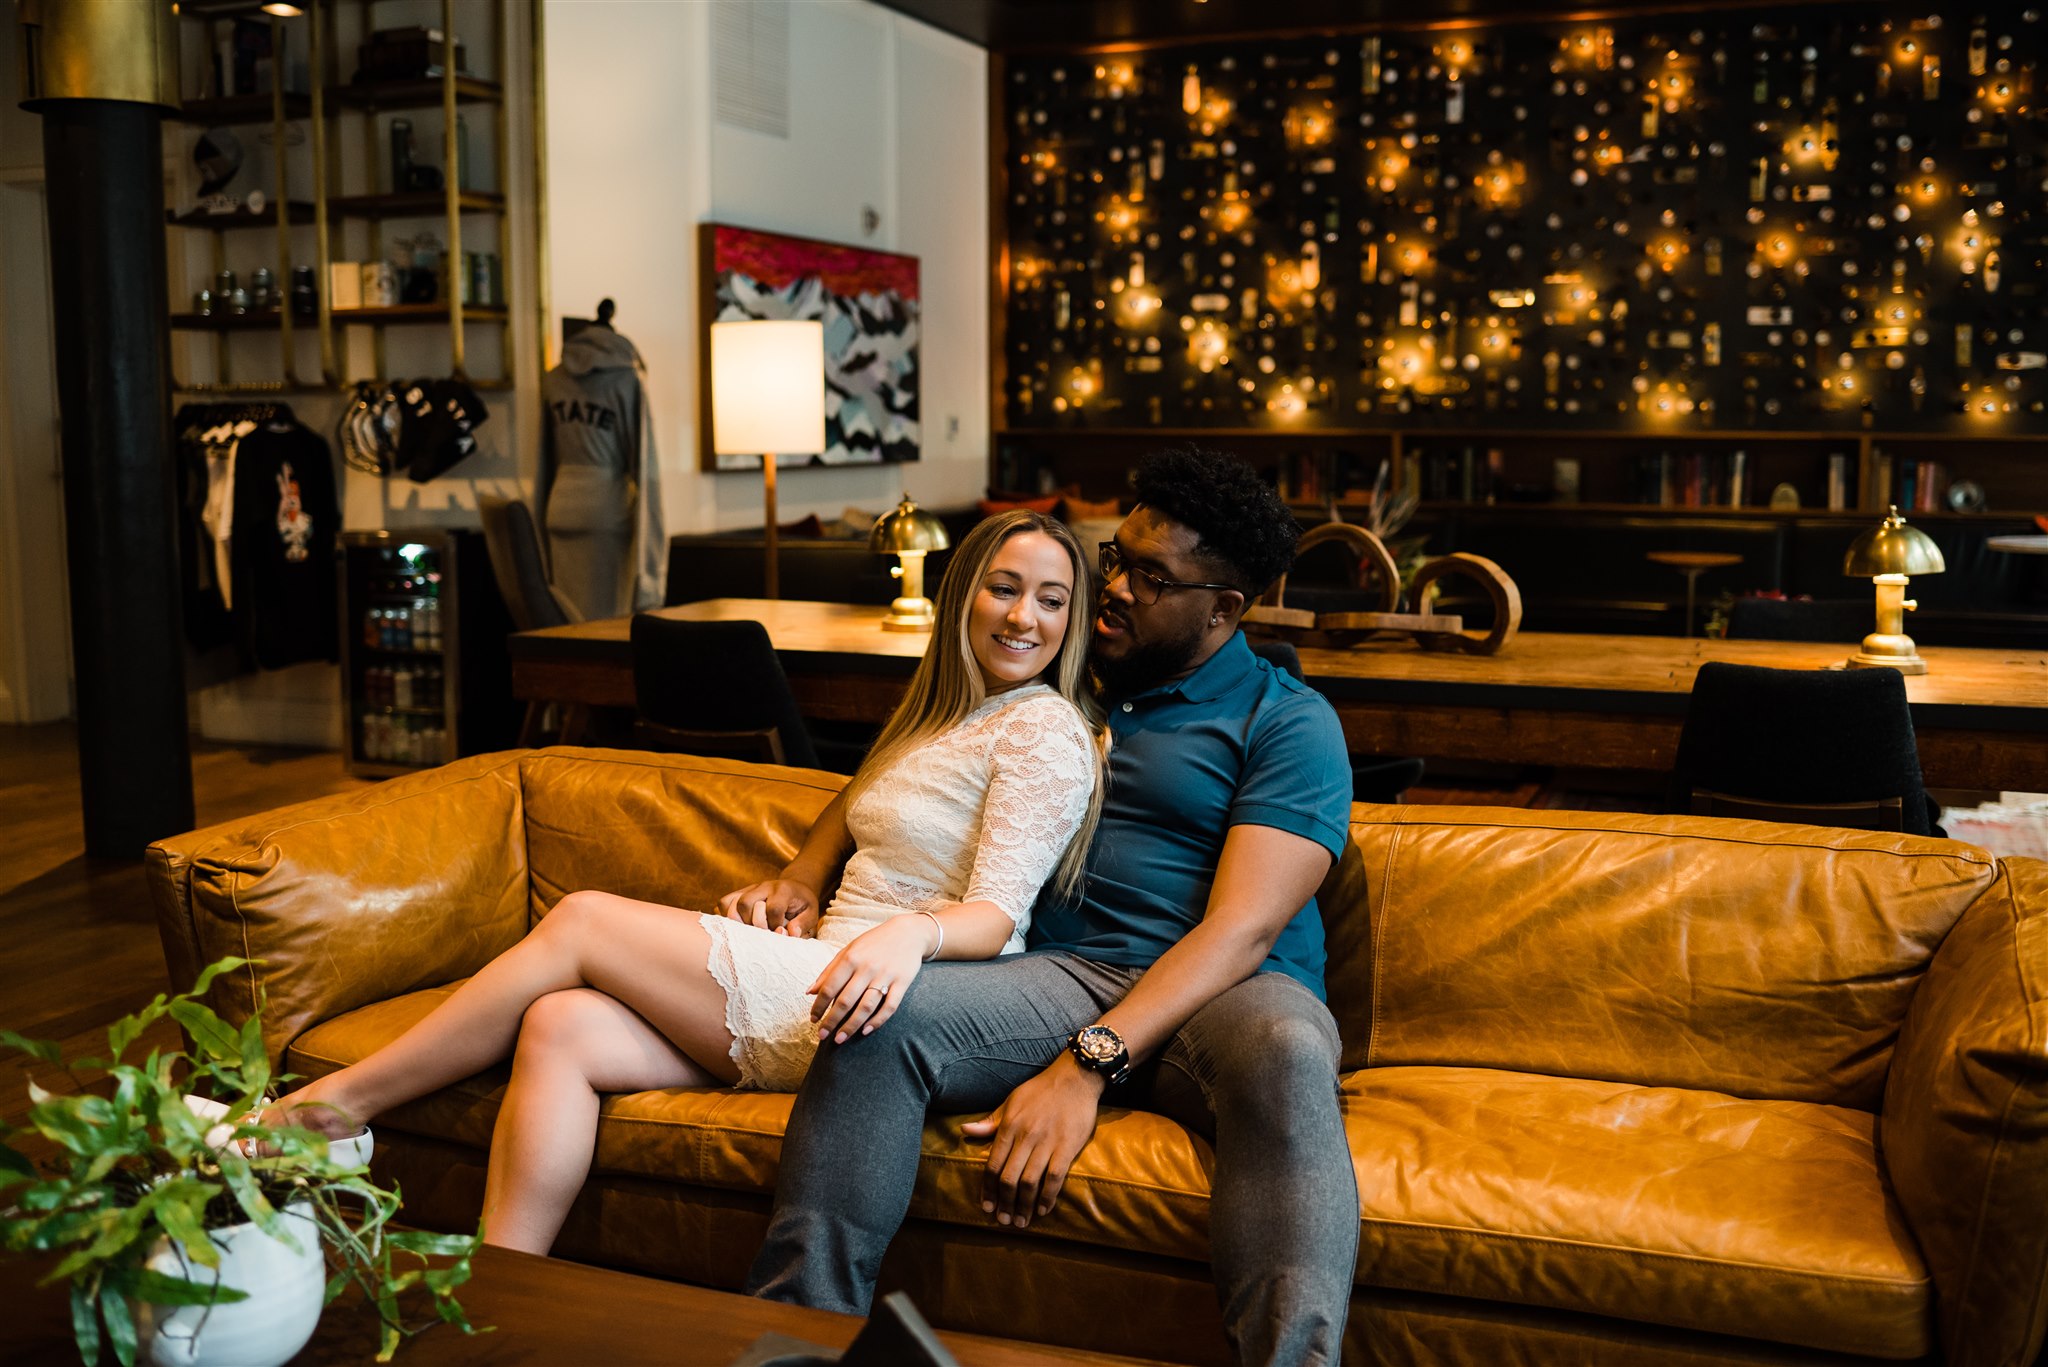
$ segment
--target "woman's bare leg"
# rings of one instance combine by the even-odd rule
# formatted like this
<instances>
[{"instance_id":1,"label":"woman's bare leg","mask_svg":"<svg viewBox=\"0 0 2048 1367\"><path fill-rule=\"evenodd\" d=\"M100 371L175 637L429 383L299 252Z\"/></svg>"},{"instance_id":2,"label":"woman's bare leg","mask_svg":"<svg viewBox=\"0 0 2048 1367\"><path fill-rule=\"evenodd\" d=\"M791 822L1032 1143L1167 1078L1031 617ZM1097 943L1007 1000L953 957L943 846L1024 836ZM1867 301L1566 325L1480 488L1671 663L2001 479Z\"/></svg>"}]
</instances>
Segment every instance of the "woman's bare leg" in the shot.
<instances>
[{"instance_id":1,"label":"woman's bare leg","mask_svg":"<svg viewBox=\"0 0 2048 1367\"><path fill-rule=\"evenodd\" d=\"M737 1078L729 1053L733 1039L725 1026L725 996L707 969L711 941L697 913L587 890L566 896L523 940L496 958L405 1034L360 1062L308 1085L287 1100L288 1119L332 1135L344 1134L388 1109L476 1073L510 1055L525 1011L545 995L588 985L630 1006L689 1057L724 1082Z\"/></svg>"},{"instance_id":2,"label":"woman's bare leg","mask_svg":"<svg viewBox=\"0 0 2048 1367\"><path fill-rule=\"evenodd\" d=\"M684 1086L715 1086L720 1080L692 1061L648 1022L612 997L585 987L545 994L526 1011L519 1035L511 1080L493 1132L483 1213L486 1242L546 1255L588 1175L594 1151L601 1093Z\"/></svg>"}]
</instances>

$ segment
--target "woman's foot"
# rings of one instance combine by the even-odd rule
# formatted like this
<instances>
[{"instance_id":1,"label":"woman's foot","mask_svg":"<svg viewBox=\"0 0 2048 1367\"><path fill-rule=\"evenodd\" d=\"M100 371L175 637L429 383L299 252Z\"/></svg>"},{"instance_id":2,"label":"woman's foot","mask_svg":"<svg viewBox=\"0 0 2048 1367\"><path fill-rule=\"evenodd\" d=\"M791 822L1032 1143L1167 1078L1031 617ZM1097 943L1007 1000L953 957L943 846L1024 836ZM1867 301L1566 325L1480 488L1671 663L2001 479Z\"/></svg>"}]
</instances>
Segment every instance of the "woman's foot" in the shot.
<instances>
[{"instance_id":1,"label":"woman's foot","mask_svg":"<svg viewBox=\"0 0 2048 1367\"><path fill-rule=\"evenodd\" d=\"M331 1141L352 1137L360 1134L367 1128L344 1107L327 1098L321 1082L315 1082L275 1102L261 1113L258 1123L273 1127L295 1127L310 1130Z\"/></svg>"}]
</instances>

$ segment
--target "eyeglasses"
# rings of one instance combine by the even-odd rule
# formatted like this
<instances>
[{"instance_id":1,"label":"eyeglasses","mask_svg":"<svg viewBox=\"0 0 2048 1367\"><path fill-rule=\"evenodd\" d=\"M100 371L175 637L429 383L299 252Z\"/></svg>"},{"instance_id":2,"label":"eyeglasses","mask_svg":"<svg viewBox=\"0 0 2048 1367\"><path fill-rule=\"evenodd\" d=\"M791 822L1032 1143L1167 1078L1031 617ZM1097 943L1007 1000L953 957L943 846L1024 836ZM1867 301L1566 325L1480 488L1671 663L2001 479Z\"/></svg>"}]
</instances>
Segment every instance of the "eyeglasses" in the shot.
<instances>
[{"instance_id":1,"label":"eyeglasses","mask_svg":"<svg viewBox=\"0 0 2048 1367\"><path fill-rule=\"evenodd\" d=\"M1133 599L1148 606L1157 603L1166 589L1236 590L1236 585L1171 580L1152 573L1128 561L1118 544L1112 540L1099 543L1099 567L1105 589L1120 575L1127 575Z\"/></svg>"}]
</instances>

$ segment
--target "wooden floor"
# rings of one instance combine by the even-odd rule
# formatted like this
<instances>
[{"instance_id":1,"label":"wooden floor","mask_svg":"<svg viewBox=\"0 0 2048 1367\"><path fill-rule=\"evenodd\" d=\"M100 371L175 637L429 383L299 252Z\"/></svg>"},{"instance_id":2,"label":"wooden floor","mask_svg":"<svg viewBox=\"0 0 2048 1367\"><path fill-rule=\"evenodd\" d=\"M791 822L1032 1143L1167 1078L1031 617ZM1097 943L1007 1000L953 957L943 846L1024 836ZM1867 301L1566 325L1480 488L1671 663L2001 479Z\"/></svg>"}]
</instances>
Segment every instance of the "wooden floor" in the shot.
<instances>
[{"instance_id":1,"label":"wooden floor","mask_svg":"<svg viewBox=\"0 0 2048 1367\"><path fill-rule=\"evenodd\" d=\"M133 1011L169 986L140 861L88 859L83 852L78 766L72 725L0 727L0 1026L33 1038L58 1040L70 1055L105 1053L104 1026ZM368 781L346 776L338 752L220 745L195 740L192 760L198 823L211 825L304 799L366 786ZM31 1075L21 1055L0 1057L0 1121L18 1126L27 1114L26 1080L31 1076L50 1091L70 1091L76 1085L64 1074L38 1066ZM176 1030L166 1023L144 1041L175 1046Z\"/></svg>"}]
</instances>

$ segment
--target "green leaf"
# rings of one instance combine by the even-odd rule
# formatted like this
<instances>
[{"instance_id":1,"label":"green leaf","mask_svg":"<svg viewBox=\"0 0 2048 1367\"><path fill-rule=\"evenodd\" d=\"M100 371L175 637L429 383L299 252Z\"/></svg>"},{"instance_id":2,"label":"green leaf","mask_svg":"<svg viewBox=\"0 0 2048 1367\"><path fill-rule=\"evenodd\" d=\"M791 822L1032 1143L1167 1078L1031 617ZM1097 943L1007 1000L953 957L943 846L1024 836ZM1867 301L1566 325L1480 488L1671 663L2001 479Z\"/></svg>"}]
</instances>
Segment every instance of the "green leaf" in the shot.
<instances>
[{"instance_id":1,"label":"green leaf","mask_svg":"<svg viewBox=\"0 0 2048 1367\"><path fill-rule=\"evenodd\" d=\"M99 1310L106 1327L107 1335L122 1367L134 1367L137 1345L136 1329L129 1302L113 1284L103 1284L99 1297Z\"/></svg>"},{"instance_id":2,"label":"green leaf","mask_svg":"<svg viewBox=\"0 0 2048 1367\"><path fill-rule=\"evenodd\" d=\"M95 1303L95 1278L81 1278L70 1287L70 1305L74 1337L85 1367L97 1367L101 1345L101 1331Z\"/></svg>"},{"instance_id":3,"label":"green leaf","mask_svg":"<svg viewBox=\"0 0 2048 1367\"><path fill-rule=\"evenodd\" d=\"M184 1029L207 1059L218 1062L237 1059L240 1053L238 1036L213 1011L201 1003L181 997L170 1004L169 1013Z\"/></svg>"},{"instance_id":4,"label":"green leaf","mask_svg":"<svg viewBox=\"0 0 2048 1367\"><path fill-rule=\"evenodd\" d=\"M191 1260L205 1267L219 1267L219 1250L209 1237L203 1225L205 1207L224 1189L221 1185L183 1176L163 1184L158 1189L162 1194L156 1209L157 1220L167 1234L177 1242Z\"/></svg>"},{"instance_id":5,"label":"green leaf","mask_svg":"<svg viewBox=\"0 0 2048 1367\"><path fill-rule=\"evenodd\" d=\"M443 1256L467 1258L474 1256L481 1239L476 1236L443 1234L424 1231L404 1231L388 1234L387 1240L393 1248L423 1256Z\"/></svg>"},{"instance_id":6,"label":"green leaf","mask_svg":"<svg viewBox=\"0 0 2048 1367\"><path fill-rule=\"evenodd\" d=\"M111 1056L117 1061L148 1026L164 1015L167 1005L167 997L160 993L146 1006L136 1013L126 1017L108 1027L107 1037Z\"/></svg>"},{"instance_id":7,"label":"green leaf","mask_svg":"<svg viewBox=\"0 0 2048 1367\"><path fill-rule=\"evenodd\" d=\"M52 1064L60 1063L62 1058L60 1046L55 1042L29 1039L10 1030L0 1030L0 1044L29 1055L45 1063Z\"/></svg>"},{"instance_id":8,"label":"green leaf","mask_svg":"<svg viewBox=\"0 0 2048 1367\"><path fill-rule=\"evenodd\" d=\"M29 1118L34 1128L46 1138L73 1153L89 1158L103 1146L103 1135L80 1114L79 1098L50 1098L33 1107Z\"/></svg>"},{"instance_id":9,"label":"green leaf","mask_svg":"<svg viewBox=\"0 0 2048 1367\"><path fill-rule=\"evenodd\" d=\"M17 1150L4 1143L0 1143L0 1190L20 1180L33 1180L36 1176L36 1170L32 1162Z\"/></svg>"},{"instance_id":10,"label":"green leaf","mask_svg":"<svg viewBox=\"0 0 2048 1367\"><path fill-rule=\"evenodd\" d=\"M352 1280L351 1272L341 1271L333 1274L328 1280L324 1290L322 1303L323 1308L331 1304L345 1290Z\"/></svg>"},{"instance_id":11,"label":"green leaf","mask_svg":"<svg viewBox=\"0 0 2048 1367\"><path fill-rule=\"evenodd\" d=\"M158 1305L183 1306L201 1306L233 1303L249 1298L246 1291L208 1281L191 1280L169 1276L146 1266L138 1272L132 1292L135 1299Z\"/></svg>"},{"instance_id":12,"label":"green leaf","mask_svg":"<svg viewBox=\"0 0 2048 1367\"><path fill-rule=\"evenodd\" d=\"M300 1251L300 1246L286 1222L261 1191L255 1179L248 1160L229 1150L221 1154L221 1172L241 1208L265 1232L278 1239L294 1252Z\"/></svg>"},{"instance_id":13,"label":"green leaf","mask_svg":"<svg viewBox=\"0 0 2048 1367\"><path fill-rule=\"evenodd\" d=\"M245 1072L252 1072L260 1067L267 1069L267 1057L264 1043L261 1016L253 1015L243 1024L240 1034L240 1063Z\"/></svg>"},{"instance_id":14,"label":"green leaf","mask_svg":"<svg viewBox=\"0 0 2048 1367\"><path fill-rule=\"evenodd\" d=\"M200 974L187 996L196 997L203 995L219 975L257 962L233 956L227 956L207 966Z\"/></svg>"}]
</instances>

